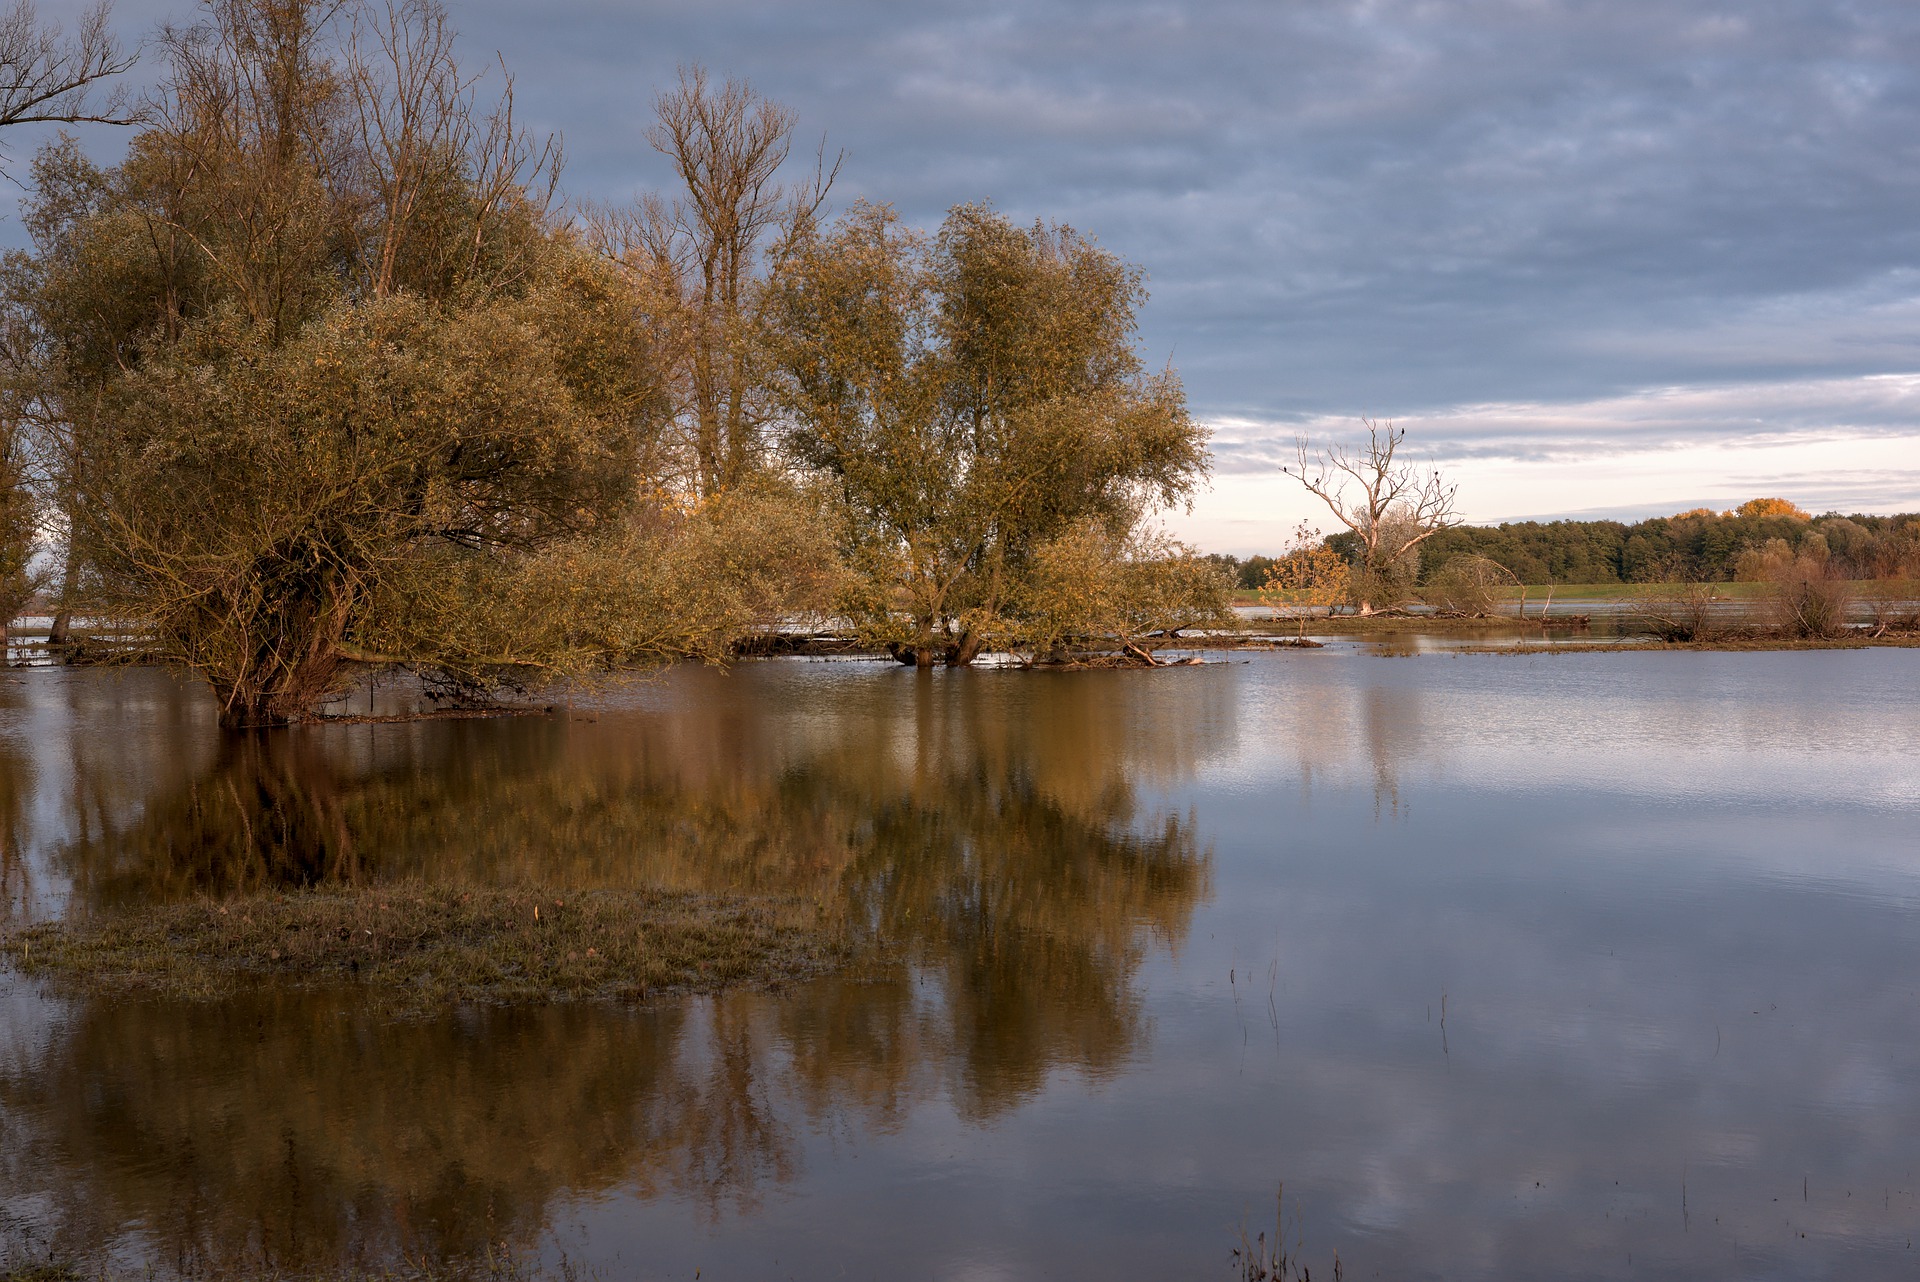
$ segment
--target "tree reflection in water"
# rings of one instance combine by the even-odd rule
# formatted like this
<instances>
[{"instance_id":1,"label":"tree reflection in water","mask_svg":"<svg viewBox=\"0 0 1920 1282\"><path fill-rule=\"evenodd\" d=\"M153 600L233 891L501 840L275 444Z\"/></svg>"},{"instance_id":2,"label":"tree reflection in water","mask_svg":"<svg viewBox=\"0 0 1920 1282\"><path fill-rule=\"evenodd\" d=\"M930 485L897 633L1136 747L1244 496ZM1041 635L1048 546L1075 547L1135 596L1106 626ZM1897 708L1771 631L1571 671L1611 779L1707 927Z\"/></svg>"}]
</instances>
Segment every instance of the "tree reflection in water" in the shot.
<instances>
[{"instance_id":1,"label":"tree reflection in water","mask_svg":"<svg viewBox=\"0 0 1920 1282\"><path fill-rule=\"evenodd\" d=\"M0 927L24 915L36 898L35 879L29 857L30 832L28 815L37 776L30 757L12 737L0 737L0 898Z\"/></svg>"},{"instance_id":2,"label":"tree reflection in water","mask_svg":"<svg viewBox=\"0 0 1920 1282\"><path fill-rule=\"evenodd\" d=\"M1002 1115L1062 1067L1098 1073L1135 1052L1144 1032L1135 974L1149 946L1178 947L1209 873L1192 818L1146 806L1142 790L1175 782L1232 733L1226 684L1203 670L1149 674L822 674L773 664L725 675L696 671L601 702L594 721L551 719L326 727L220 740L201 726L211 761L184 781L155 788L136 812L98 805L88 769L122 769L127 745L95 762L76 750L67 841L41 858L89 906L288 885L401 878L759 891L817 897L907 956L907 968L776 997L746 992L637 1012L592 1008L461 1012L438 1021L394 1025L365 1017L345 994L260 994L216 1007L86 1000L37 1037L14 1040L0 1077L7 1154L0 1205L44 1205L35 1222L74 1245L107 1241L132 1224L161 1264L376 1262L400 1252L450 1257L537 1235L555 1198L623 1187L690 1200L711 1216L742 1207L798 1171L801 1129L841 1119L884 1130L938 1092L971 1119ZM22 761L1 754L0 801L33 786Z\"/></svg>"}]
</instances>

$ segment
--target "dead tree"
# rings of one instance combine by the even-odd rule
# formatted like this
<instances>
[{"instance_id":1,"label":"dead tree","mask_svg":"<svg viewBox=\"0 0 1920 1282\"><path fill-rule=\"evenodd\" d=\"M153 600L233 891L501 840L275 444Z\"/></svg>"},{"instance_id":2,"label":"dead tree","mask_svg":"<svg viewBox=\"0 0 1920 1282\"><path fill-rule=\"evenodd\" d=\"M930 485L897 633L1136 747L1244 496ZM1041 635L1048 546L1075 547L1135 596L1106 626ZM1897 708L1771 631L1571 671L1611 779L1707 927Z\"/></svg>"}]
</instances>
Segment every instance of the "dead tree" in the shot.
<instances>
[{"instance_id":1,"label":"dead tree","mask_svg":"<svg viewBox=\"0 0 1920 1282\"><path fill-rule=\"evenodd\" d=\"M1356 450L1340 445L1314 450L1306 436L1297 437L1297 465L1282 468L1316 496L1358 540L1360 552L1355 569L1354 594L1360 614L1371 614L1383 590L1392 583L1394 570L1423 542L1446 529L1462 524L1456 509L1457 484L1447 481L1438 470L1421 469L1398 457L1406 432L1392 425L1363 418L1369 439Z\"/></svg>"}]
</instances>

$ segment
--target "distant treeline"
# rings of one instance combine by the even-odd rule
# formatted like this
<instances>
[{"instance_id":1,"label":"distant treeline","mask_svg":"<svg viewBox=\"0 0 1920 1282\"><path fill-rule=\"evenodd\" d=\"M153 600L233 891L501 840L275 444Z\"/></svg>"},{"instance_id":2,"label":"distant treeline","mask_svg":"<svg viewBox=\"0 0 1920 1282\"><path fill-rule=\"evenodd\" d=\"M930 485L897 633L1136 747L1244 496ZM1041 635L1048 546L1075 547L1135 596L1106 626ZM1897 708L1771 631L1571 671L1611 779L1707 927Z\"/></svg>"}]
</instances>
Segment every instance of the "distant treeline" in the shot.
<instances>
[{"instance_id":1,"label":"distant treeline","mask_svg":"<svg viewBox=\"0 0 1920 1282\"><path fill-rule=\"evenodd\" d=\"M1810 554L1853 578L1920 578L1920 514L1825 516L1722 514L1704 509L1630 524L1607 520L1503 523L1495 526L1462 526L1440 532L1420 546L1419 583L1424 584L1454 557L1479 554L1498 562L1526 584L1648 582L1677 578L1728 580L1759 575L1743 574L1743 555L1752 571L1776 539L1795 555ZM1263 586L1274 558L1215 556L1245 590ZM1326 545L1352 559L1357 538L1344 530L1327 538Z\"/></svg>"}]
</instances>

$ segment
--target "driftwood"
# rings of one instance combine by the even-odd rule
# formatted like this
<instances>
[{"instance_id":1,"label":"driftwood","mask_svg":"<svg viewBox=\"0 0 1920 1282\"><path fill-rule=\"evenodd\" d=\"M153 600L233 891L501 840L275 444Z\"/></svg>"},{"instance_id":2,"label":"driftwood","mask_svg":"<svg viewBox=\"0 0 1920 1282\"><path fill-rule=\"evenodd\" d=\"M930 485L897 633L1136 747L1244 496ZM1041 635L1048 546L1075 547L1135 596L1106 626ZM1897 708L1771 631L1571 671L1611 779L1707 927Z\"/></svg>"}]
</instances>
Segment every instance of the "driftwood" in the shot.
<instances>
[{"instance_id":1,"label":"driftwood","mask_svg":"<svg viewBox=\"0 0 1920 1282\"><path fill-rule=\"evenodd\" d=\"M1161 660L1151 652L1136 643L1129 643L1122 647L1121 653L1129 657L1142 666L1156 667L1169 666L1196 666L1205 662L1199 656L1193 656L1179 660Z\"/></svg>"},{"instance_id":2,"label":"driftwood","mask_svg":"<svg viewBox=\"0 0 1920 1282\"><path fill-rule=\"evenodd\" d=\"M1162 660L1138 643L1126 643L1119 650L1070 652L1057 650L1030 659L1022 666L1059 670L1120 669L1158 668L1180 666L1202 666L1206 661L1197 655L1177 660Z\"/></svg>"}]
</instances>

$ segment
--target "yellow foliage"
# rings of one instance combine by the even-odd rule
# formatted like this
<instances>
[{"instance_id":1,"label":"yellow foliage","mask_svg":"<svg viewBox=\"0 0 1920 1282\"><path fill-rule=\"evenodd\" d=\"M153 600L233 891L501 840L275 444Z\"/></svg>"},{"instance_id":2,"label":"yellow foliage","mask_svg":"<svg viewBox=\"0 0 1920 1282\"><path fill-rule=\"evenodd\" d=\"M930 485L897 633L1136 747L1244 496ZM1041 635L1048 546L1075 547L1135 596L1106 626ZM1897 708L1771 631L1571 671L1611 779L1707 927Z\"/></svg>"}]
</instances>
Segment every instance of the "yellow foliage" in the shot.
<instances>
[{"instance_id":1,"label":"yellow foliage","mask_svg":"<svg viewBox=\"0 0 1920 1282\"><path fill-rule=\"evenodd\" d=\"M1136 531L1119 536L1096 521L1082 521L1063 535L1036 548L1033 565L1014 591L1009 624L1024 647L1034 654L1064 656L1071 650L1095 651L1151 648L1185 628L1215 626L1231 621L1230 585L1224 573L1192 549L1160 533Z\"/></svg>"},{"instance_id":2,"label":"yellow foliage","mask_svg":"<svg viewBox=\"0 0 1920 1282\"><path fill-rule=\"evenodd\" d=\"M1786 517L1804 521L1812 519L1808 513L1787 499L1775 497L1763 497L1750 500L1738 506L1731 515L1748 518L1761 517Z\"/></svg>"},{"instance_id":3,"label":"yellow foliage","mask_svg":"<svg viewBox=\"0 0 1920 1282\"><path fill-rule=\"evenodd\" d=\"M1259 591L1264 604L1276 608L1284 606L1330 608L1347 598L1351 585L1351 568L1344 558L1324 544L1319 531L1302 522L1297 528L1288 550L1269 567L1266 581ZM1303 615L1300 629L1304 632Z\"/></svg>"}]
</instances>

